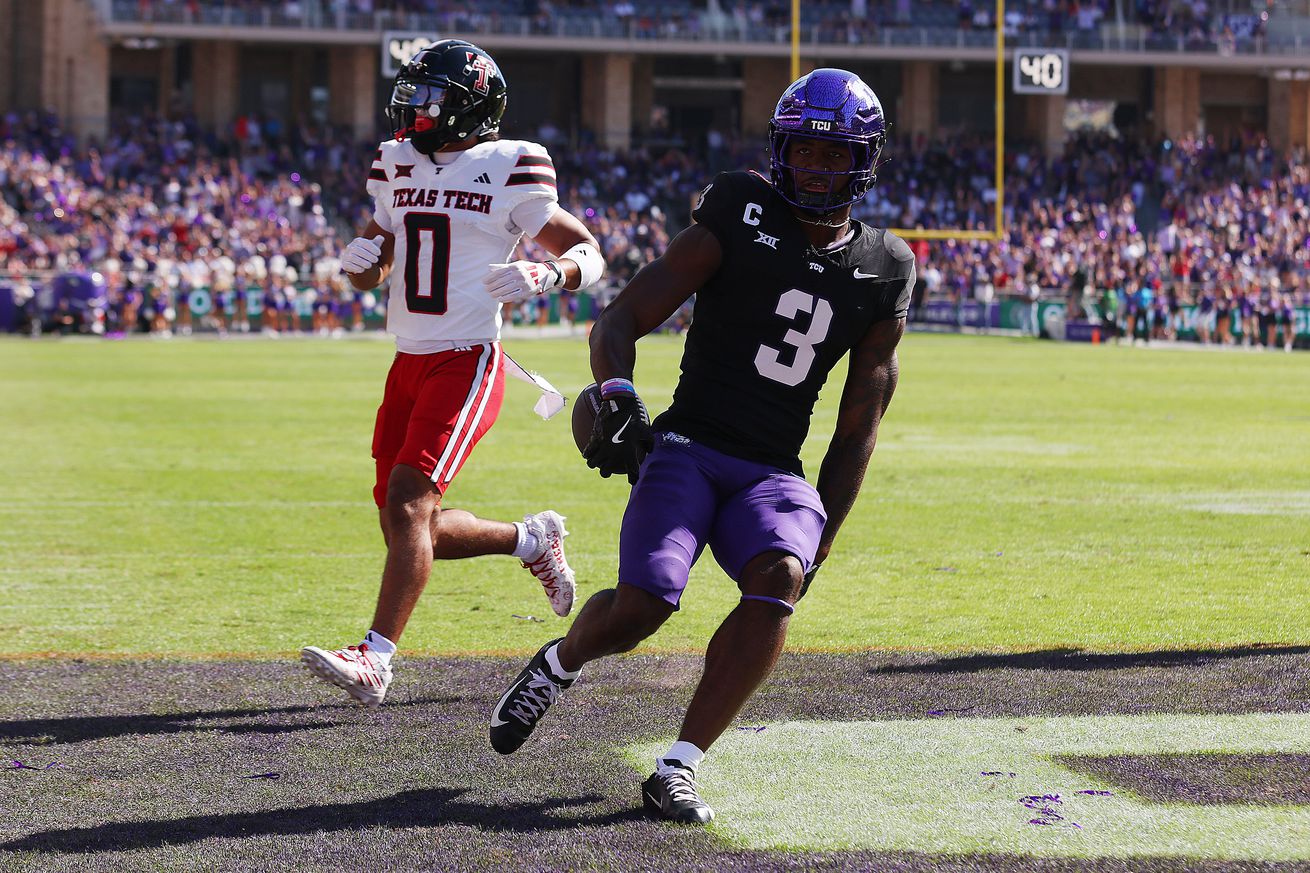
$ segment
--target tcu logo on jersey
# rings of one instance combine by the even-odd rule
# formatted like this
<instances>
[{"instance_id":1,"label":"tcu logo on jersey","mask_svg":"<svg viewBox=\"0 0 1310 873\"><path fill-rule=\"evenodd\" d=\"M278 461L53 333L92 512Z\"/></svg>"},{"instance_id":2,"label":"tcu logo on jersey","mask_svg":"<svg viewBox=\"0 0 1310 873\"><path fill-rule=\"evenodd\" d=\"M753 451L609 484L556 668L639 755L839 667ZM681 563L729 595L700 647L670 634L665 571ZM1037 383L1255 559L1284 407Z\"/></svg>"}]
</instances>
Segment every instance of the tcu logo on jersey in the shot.
<instances>
[{"instance_id":1,"label":"tcu logo on jersey","mask_svg":"<svg viewBox=\"0 0 1310 873\"><path fill-rule=\"evenodd\" d=\"M490 75L494 72L494 68L489 60L485 57L472 52L466 52L467 63L465 73L477 73L477 78L473 84L474 89L485 96L489 91L488 79Z\"/></svg>"}]
</instances>

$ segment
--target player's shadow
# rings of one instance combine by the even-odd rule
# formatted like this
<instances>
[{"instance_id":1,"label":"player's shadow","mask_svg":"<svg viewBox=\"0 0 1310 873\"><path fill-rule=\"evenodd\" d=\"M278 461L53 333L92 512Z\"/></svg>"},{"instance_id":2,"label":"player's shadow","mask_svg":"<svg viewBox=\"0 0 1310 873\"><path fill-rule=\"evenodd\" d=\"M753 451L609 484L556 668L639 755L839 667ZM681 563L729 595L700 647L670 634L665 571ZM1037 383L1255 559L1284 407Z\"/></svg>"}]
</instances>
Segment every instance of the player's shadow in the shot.
<instances>
[{"instance_id":1,"label":"player's shadow","mask_svg":"<svg viewBox=\"0 0 1310 873\"><path fill-rule=\"evenodd\" d=\"M0 843L0 851L55 853L123 852L192 843L213 837L285 836L345 831L360 833L376 827L403 828L467 825L487 831L542 832L571 830L584 826L605 826L641 819L640 810L627 810L596 816L557 815L568 808L601 802L602 796L592 795L502 806L458 801L468 789L437 788L405 791L369 802L352 801L344 803L143 821L120 821L90 827L48 830Z\"/></svg>"},{"instance_id":2,"label":"player's shadow","mask_svg":"<svg viewBox=\"0 0 1310 873\"><path fill-rule=\"evenodd\" d=\"M77 716L0 722L0 744L43 745L76 743L132 735L161 735L217 730L237 734L278 734L338 726L343 722L318 719L310 721L258 721L252 720L312 713L316 714L359 712L359 706L347 704L301 705L269 708L225 709L177 713L94 716ZM388 704L388 708L428 704L441 705L457 702L459 697L417 698Z\"/></svg>"},{"instance_id":3,"label":"player's shadow","mask_svg":"<svg viewBox=\"0 0 1310 873\"><path fill-rule=\"evenodd\" d=\"M994 669L1091 671L1126 669L1144 667L1196 667L1213 663L1252 657L1310 654L1310 646L1247 645L1238 647L1117 653L1097 653L1074 648L1054 649L1002 654L978 654L938 658L928 662L883 664L869 671L874 674L923 673L938 674L971 673Z\"/></svg>"}]
</instances>

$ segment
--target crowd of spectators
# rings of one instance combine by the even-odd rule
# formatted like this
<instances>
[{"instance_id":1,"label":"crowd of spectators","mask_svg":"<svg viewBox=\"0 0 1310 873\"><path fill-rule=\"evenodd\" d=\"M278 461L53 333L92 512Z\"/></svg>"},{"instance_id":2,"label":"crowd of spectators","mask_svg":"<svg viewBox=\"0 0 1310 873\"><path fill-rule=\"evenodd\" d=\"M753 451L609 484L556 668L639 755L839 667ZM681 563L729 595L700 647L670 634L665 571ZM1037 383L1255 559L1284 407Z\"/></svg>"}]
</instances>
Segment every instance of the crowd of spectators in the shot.
<instances>
[{"instance_id":1,"label":"crowd of spectators","mask_svg":"<svg viewBox=\"0 0 1310 873\"><path fill-rule=\"evenodd\" d=\"M364 26L379 13L419 17L426 25L466 33L517 31L551 33L562 27L583 34L596 27L615 28L643 38L697 38L730 34L755 40L789 40L791 8L787 0L486 0L476 3L466 0L117 0L133 8L141 19L261 23L268 12L281 21L315 23L319 26ZM1232 50L1239 44L1261 46L1273 3L1258 11L1249 2L1213 0L1009 0L1003 21L1007 35L1038 34L1049 40L1095 33L1106 23L1138 29L1156 47L1180 45L1192 50ZM875 40L883 30L990 31L995 27L995 4L989 0L914 2L907 0L807 0L802 6L802 22L811 37L824 42L866 43Z\"/></svg>"},{"instance_id":2,"label":"crowd of spectators","mask_svg":"<svg viewBox=\"0 0 1310 873\"><path fill-rule=\"evenodd\" d=\"M310 279L327 292L343 220L355 224L363 208L360 146L327 129L310 127L284 132L277 123L243 119L224 137L184 120L132 119L114 127L103 142L77 143L53 117L33 113L7 116L0 124L0 194L16 216L0 228L0 248L5 276L15 282L65 273L99 274L114 312L128 329L138 324L170 332L175 317L181 330L189 330L189 307L178 304L194 290L204 288L216 300L257 294L270 311L295 309L296 283Z\"/></svg>"},{"instance_id":3,"label":"crowd of spectators","mask_svg":"<svg viewBox=\"0 0 1310 873\"><path fill-rule=\"evenodd\" d=\"M1020 298L1059 296L1068 300L1070 316L1103 320L1109 334L1172 339L1187 330L1203 340L1228 343L1269 337L1268 325L1276 320L1283 340L1289 340L1294 308L1310 306L1310 174L1304 150L1280 155L1257 135L1222 143L1203 137L1160 143L1089 134L1070 141L1062 155L1048 160L1020 147L1008 156L1004 208L1006 235L998 242L958 241L913 244L920 259L923 299L988 300L1004 295ZM995 194L988 180L995 159L989 143L961 140L896 147L881 174L880 188L892 195L865 207L875 224L986 229ZM907 191L903 200L890 192Z\"/></svg>"},{"instance_id":4,"label":"crowd of spectators","mask_svg":"<svg viewBox=\"0 0 1310 873\"><path fill-rule=\"evenodd\" d=\"M336 130L243 117L227 132L208 131L185 119L134 119L115 127L104 142L77 143L50 117L31 114L0 119L0 282L31 289L55 273L98 272L108 297L111 327L167 331L191 329L194 312L218 329L340 330L360 327L378 300L354 293L341 279L336 253L371 214L363 183L373 148ZM1102 317L1111 298L1120 327L1138 309L1151 313L1147 336L1176 323L1185 306L1215 317L1209 339L1233 342L1237 335L1219 329L1219 314L1254 318L1281 307L1310 306L1310 173L1304 153L1278 154L1257 136L1223 143L1199 136L1175 143L1096 135L1075 137L1057 158L1017 143L1007 150L1004 239L913 242L921 269L916 301L993 299L1004 295L1068 297L1072 316ZM687 222L691 199L720 170L746 166L768 173L767 156L757 142L743 145L715 135L699 150L637 149L619 154L587 144L554 146L562 203L586 221L602 244L610 272L584 310L603 304ZM856 215L878 226L989 229L995 212L994 157L990 140L961 135L941 142L896 140L884 150L876 193L860 204ZM527 307L510 315L515 321L540 322L543 313ZM560 314L577 313L580 301L565 299ZM207 305L188 305L198 290Z\"/></svg>"}]
</instances>

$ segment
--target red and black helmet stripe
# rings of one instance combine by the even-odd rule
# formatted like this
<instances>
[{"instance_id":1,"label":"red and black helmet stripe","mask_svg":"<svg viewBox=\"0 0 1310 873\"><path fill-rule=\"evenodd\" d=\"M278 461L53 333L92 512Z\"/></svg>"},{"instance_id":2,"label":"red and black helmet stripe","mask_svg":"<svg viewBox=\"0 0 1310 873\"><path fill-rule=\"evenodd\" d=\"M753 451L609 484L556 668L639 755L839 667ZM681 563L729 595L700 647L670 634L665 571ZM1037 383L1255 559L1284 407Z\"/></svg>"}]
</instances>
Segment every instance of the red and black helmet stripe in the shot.
<instances>
[{"instance_id":1,"label":"red and black helmet stripe","mask_svg":"<svg viewBox=\"0 0 1310 873\"><path fill-rule=\"evenodd\" d=\"M556 180L554 176L538 172L519 172L509 176L506 185L542 184L552 187L557 187Z\"/></svg>"}]
</instances>

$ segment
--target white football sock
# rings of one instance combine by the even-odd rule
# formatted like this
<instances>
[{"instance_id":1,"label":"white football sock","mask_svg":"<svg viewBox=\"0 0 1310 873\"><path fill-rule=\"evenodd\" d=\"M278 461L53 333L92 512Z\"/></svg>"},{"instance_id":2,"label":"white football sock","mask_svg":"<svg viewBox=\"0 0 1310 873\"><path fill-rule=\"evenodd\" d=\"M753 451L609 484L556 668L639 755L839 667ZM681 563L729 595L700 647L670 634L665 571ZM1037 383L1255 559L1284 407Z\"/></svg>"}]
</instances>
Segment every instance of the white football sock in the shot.
<instances>
[{"instance_id":1,"label":"white football sock","mask_svg":"<svg viewBox=\"0 0 1310 873\"><path fill-rule=\"evenodd\" d=\"M363 640L362 645L367 645L369 651L377 655L387 665L397 650L396 644L376 631L370 630Z\"/></svg>"},{"instance_id":2,"label":"white football sock","mask_svg":"<svg viewBox=\"0 0 1310 873\"><path fill-rule=\"evenodd\" d=\"M515 522L514 526L517 534L517 543L511 555L522 560L526 560L538 557L542 550L542 545L536 535L528 529L526 524Z\"/></svg>"},{"instance_id":3,"label":"white football sock","mask_svg":"<svg viewBox=\"0 0 1310 873\"><path fill-rule=\"evenodd\" d=\"M575 680L580 676L581 670L573 671L564 670L559 660L557 651L560 643L556 643L546 651L545 658L551 671L557 678L567 680Z\"/></svg>"},{"instance_id":4,"label":"white football sock","mask_svg":"<svg viewBox=\"0 0 1310 873\"><path fill-rule=\"evenodd\" d=\"M671 765L665 762L671 760L676 761L691 769L693 773L697 770L705 755L703 751L695 745L689 742L679 740L672 744L668 752L660 758L656 758L656 768L658 772L668 769Z\"/></svg>"}]
</instances>

